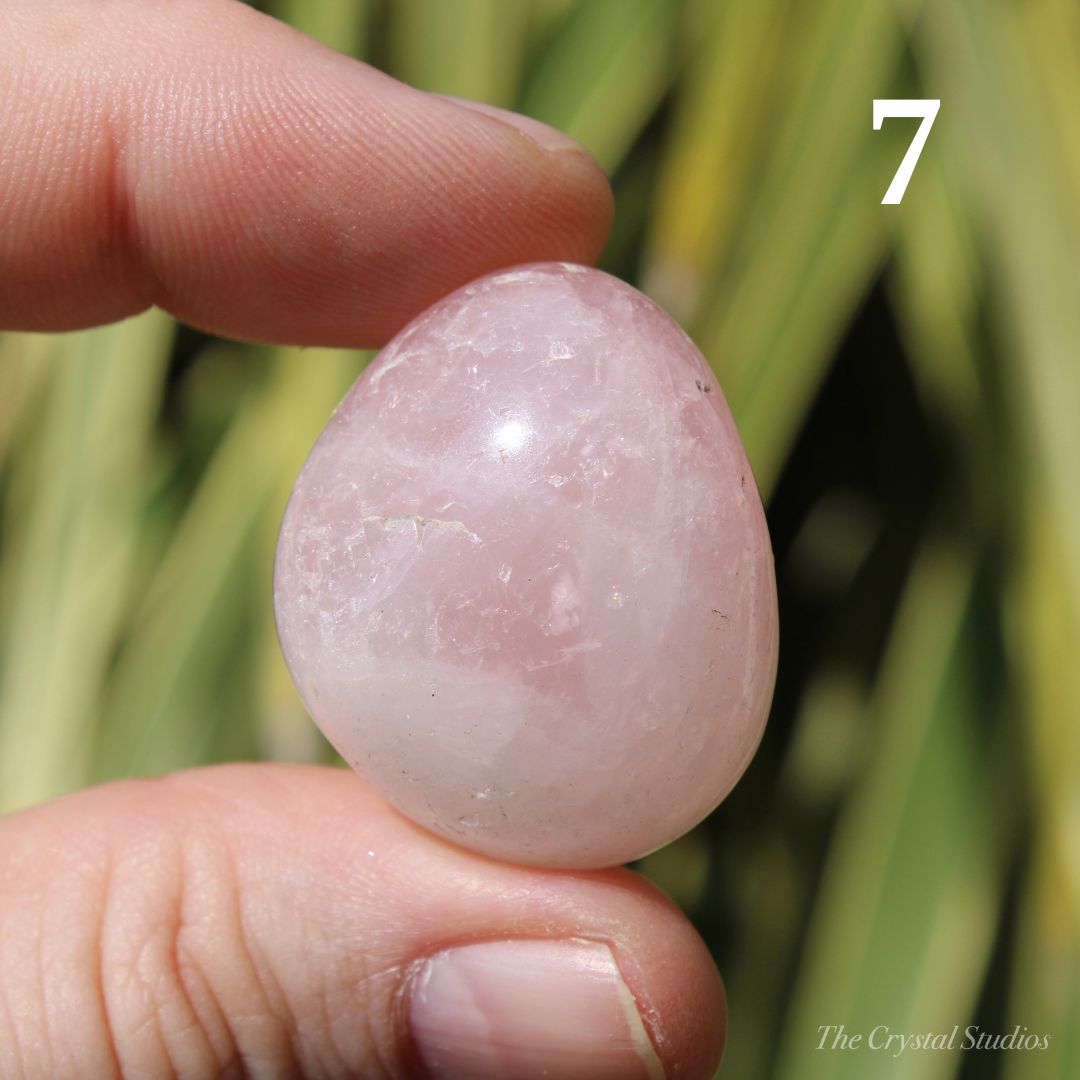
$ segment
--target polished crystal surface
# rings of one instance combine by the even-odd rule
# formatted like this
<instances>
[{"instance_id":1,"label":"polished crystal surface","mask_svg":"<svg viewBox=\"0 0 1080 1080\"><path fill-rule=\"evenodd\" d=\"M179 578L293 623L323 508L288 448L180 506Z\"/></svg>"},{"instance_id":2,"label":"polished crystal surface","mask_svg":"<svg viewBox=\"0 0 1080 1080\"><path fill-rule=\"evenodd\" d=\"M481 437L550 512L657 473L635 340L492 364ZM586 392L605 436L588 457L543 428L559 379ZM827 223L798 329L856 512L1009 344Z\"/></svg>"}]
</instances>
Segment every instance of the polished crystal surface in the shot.
<instances>
[{"instance_id":1,"label":"polished crystal surface","mask_svg":"<svg viewBox=\"0 0 1080 1080\"><path fill-rule=\"evenodd\" d=\"M685 333L643 294L599 271L569 264L535 264L481 277L427 310L387 345L342 402L306 462L286 511L276 557L275 606L285 658L309 711L341 754L404 814L450 841L500 859L549 867L599 867L633 860L690 829L728 793L754 752L768 713L777 658L777 613L771 549L761 503L738 433L713 375Z\"/></svg>"}]
</instances>

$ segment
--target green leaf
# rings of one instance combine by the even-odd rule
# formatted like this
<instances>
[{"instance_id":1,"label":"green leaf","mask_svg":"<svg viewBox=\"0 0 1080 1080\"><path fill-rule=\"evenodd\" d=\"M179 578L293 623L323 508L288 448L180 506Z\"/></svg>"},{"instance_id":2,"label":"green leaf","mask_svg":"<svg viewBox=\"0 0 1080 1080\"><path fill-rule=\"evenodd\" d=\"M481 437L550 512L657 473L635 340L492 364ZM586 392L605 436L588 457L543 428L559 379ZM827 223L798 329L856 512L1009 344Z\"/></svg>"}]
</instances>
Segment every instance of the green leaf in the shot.
<instances>
[{"instance_id":1,"label":"green leaf","mask_svg":"<svg viewBox=\"0 0 1080 1080\"><path fill-rule=\"evenodd\" d=\"M0 336L0 470L4 467L11 444L18 436L20 428L27 420L27 414L39 395L51 370L55 353L53 336L43 334L10 333Z\"/></svg>"},{"instance_id":2,"label":"green leaf","mask_svg":"<svg viewBox=\"0 0 1080 1080\"><path fill-rule=\"evenodd\" d=\"M543 58L524 91L519 110L561 130L584 145L611 177L659 104L673 77L679 6L671 0L587 0L574 13Z\"/></svg>"},{"instance_id":3,"label":"green leaf","mask_svg":"<svg viewBox=\"0 0 1080 1080\"><path fill-rule=\"evenodd\" d=\"M512 107L518 93L530 6L524 2L508 3L498 0L398 0L392 5L391 46L394 76L420 89L475 100L502 107Z\"/></svg>"},{"instance_id":4,"label":"green leaf","mask_svg":"<svg viewBox=\"0 0 1080 1080\"><path fill-rule=\"evenodd\" d=\"M233 673L227 648L243 648L245 635L258 634L254 620L270 591L271 564L259 530L286 483L290 487L303 459L343 393L357 375L367 354L322 350L274 349L271 376L242 406L216 452L133 621L116 666L105 721L97 748L96 777L154 774L203 762L212 756L223 687L230 686L251 706L253 694L228 682ZM254 734L232 736L230 745L247 747L246 757L254 752ZM242 726L245 718L223 711L219 722Z\"/></svg>"},{"instance_id":5,"label":"green leaf","mask_svg":"<svg viewBox=\"0 0 1080 1080\"><path fill-rule=\"evenodd\" d=\"M903 43L903 28L893 5L882 0L833 0L828 4L798 10L777 70L784 81L776 96L779 125L773 132L773 147L761 184L738 216L745 220L714 281L703 284L702 316L689 329L713 366L739 426L762 494L767 498L817 390L838 340L883 262L894 217L880 203L893 162L896 133L872 131L871 101L882 95L895 77Z\"/></svg>"},{"instance_id":6,"label":"green leaf","mask_svg":"<svg viewBox=\"0 0 1080 1080\"><path fill-rule=\"evenodd\" d=\"M369 46L369 27L373 13L371 0L273 0L268 12L319 41L347 55L363 59L367 55Z\"/></svg>"},{"instance_id":7,"label":"green leaf","mask_svg":"<svg viewBox=\"0 0 1080 1080\"><path fill-rule=\"evenodd\" d=\"M1046 1048L1009 1054L1004 1072L1005 1080L1060 1080L1077 1075L1080 1065L1080 907L1077 888L1080 883L1080 819L1076 810L1080 800L1080 691L1080 618L1062 581L1068 576L1066 542L1051 508L1044 482L1032 475L1026 492L1025 523L1019 570L1013 582L1006 626L1009 650L1020 679L1031 771L1036 830L1025 878L1014 961L1015 972L1009 1005L1010 1022L1049 1040Z\"/></svg>"},{"instance_id":8,"label":"green leaf","mask_svg":"<svg viewBox=\"0 0 1080 1080\"><path fill-rule=\"evenodd\" d=\"M913 1035L962 1033L973 1011L994 938L1001 891L999 842L985 776L986 747L979 733L986 721L977 650L977 622L969 610L974 570L972 555L952 542L929 539L912 570L886 652L872 708L877 736L867 770L844 804L830 846L781 1047L777 1076L782 1080L869 1077L947 1077L958 1067L959 1037L952 1051L874 1050L868 1044L871 1033ZM856 1050L832 1049L839 1026L847 1036L862 1036Z\"/></svg>"},{"instance_id":9,"label":"green leaf","mask_svg":"<svg viewBox=\"0 0 1080 1080\"><path fill-rule=\"evenodd\" d=\"M5 569L16 581L6 621L3 688L0 698L0 809L11 810L69 791L85 783L102 688L119 633L130 581L149 438L156 419L175 324L171 318L155 309L120 324L36 342L52 351L53 375L39 437L21 465L31 474L18 483L33 493L21 525L22 534L4 549Z\"/></svg>"},{"instance_id":10,"label":"green leaf","mask_svg":"<svg viewBox=\"0 0 1080 1080\"><path fill-rule=\"evenodd\" d=\"M687 68L675 95L643 275L643 289L681 322L690 325L699 313L704 283L715 276L728 253L733 233L752 196L751 181L760 169L771 126L766 108L777 91L776 65L787 58L781 52L786 21L790 16L788 0L735 0L712 6L709 22L697 29L705 39L693 43Z\"/></svg>"}]
</instances>

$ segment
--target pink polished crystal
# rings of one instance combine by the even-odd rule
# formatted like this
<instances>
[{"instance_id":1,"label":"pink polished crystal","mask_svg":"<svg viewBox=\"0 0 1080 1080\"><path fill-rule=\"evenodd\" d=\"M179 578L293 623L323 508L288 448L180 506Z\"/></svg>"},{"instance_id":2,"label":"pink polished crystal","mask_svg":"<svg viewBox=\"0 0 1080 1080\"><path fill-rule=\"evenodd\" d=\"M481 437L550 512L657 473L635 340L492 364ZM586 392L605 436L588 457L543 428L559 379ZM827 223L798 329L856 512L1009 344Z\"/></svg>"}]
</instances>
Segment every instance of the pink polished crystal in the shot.
<instances>
[{"instance_id":1,"label":"pink polished crystal","mask_svg":"<svg viewBox=\"0 0 1080 1080\"><path fill-rule=\"evenodd\" d=\"M479 278L425 311L388 344L345 398L303 467L285 515L277 552L274 606L286 661L308 709L340 753L403 813L444 838L495 858L548 867L594 868L630 861L677 837L704 817L734 785L758 745L769 707L777 658L777 611L771 551L762 506L738 433L715 379L691 341L667 315L629 285L598 271L568 264L536 264Z\"/></svg>"}]
</instances>

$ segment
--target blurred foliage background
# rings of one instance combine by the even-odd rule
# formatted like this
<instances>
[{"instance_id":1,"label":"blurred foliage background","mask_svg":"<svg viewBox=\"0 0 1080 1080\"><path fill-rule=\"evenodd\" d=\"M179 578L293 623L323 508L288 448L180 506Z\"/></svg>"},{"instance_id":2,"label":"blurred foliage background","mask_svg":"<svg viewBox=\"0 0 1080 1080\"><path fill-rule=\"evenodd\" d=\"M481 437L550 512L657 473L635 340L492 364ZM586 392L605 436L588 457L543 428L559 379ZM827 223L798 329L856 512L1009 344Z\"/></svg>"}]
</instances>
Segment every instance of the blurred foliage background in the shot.
<instances>
[{"instance_id":1,"label":"blurred foliage background","mask_svg":"<svg viewBox=\"0 0 1080 1080\"><path fill-rule=\"evenodd\" d=\"M1066 0L270 0L266 11L417 86L516 108L563 129L590 148L613 181L618 212L602 267L642 287L685 325L715 369L738 422L769 510L781 598L781 665L773 714L762 749L733 795L699 828L639 864L693 919L715 953L730 992L730 1042L720 1077L742 1080L878 1077L1037 1080L1080 1075L1080 127L1080 8ZM278 652L270 603L270 559L284 501L309 446L368 354L244 345L208 338L154 310L120 325L60 336L0 337L0 802L5 811L96 781L230 759L333 760L293 691ZM870 105L874 98L940 97L941 110L900 206L879 203L919 121L891 120L874 133ZM864 1036L879 1023L904 1034L979 1031L1049 1036L1048 1049L977 1050L870 1052ZM821 1024L864 1034L858 1052L818 1051Z\"/></svg>"}]
</instances>

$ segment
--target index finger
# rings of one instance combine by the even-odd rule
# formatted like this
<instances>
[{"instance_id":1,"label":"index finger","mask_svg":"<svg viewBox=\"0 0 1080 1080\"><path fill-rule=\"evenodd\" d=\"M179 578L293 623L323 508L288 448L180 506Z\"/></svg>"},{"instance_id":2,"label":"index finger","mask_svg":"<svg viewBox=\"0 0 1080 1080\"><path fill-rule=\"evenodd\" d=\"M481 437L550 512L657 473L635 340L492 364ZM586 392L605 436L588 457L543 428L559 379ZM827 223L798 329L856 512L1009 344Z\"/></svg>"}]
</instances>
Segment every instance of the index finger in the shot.
<instances>
[{"instance_id":1,"label":"index finger","mask_svg":"<svg viewBox=\"0 0 1080 1080\"><path fill-rule=\"evenodd\" d=\"M344 57L234 0L13 0L0 8L0 327L22 330L64 330L113 321L157 304L193 326L227 336L288 343L359 347L380 345L411 317L456 286L499 266L546 259L592 262L602 249L610 222L612 196L602 172L577 144L538 123L506 113L500 118L410 88L359 62Z\"/></svg>"}]
</instances>

